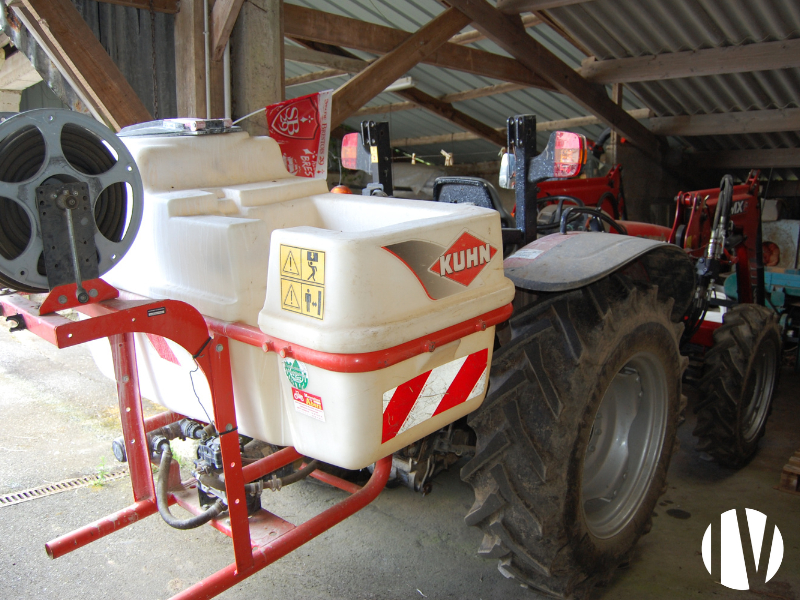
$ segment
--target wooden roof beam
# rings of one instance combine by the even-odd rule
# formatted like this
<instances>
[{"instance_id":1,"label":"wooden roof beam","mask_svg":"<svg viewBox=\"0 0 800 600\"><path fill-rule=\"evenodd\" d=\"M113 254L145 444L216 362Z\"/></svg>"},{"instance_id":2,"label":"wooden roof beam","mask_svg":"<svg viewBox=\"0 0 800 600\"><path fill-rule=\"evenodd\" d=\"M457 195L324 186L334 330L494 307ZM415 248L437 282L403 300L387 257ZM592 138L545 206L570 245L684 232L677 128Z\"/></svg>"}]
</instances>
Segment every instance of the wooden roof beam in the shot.
<instances>
[{"instance_id":1,"label":"wooden roof beam","mask_svg":"<svg viewBox=\"0 0 800 600\"><path fill-rule=\"evenodd\" d=\"M213 7L211 15L211 55L213 60L217 61L222 60L224 51L244 1L245 0L216 0Z\"/></svg>"},{"instance_id":2,"label":"wooden roof beam","mask_svg":"<svg viewBox=\"0 0 800 600\"><path fill-rule=\"evenodd\" d=\"M532 12L552 9L586 2L591 0L497 0L497 9L505 14L514 15L524 12Z\"/></svg>"},{"instance_id":3,"label":"wooden roof beam","mask_svg":"<svg viewBox=\"0 0 800 600\"><path fill-rule=\"evenodd\" d=\"M13 10L35 38L43 47L65 77L75 89L89 104L91 109L116 131L128 125L152 120L150 114L125 78L70 0L21 0L20 4L14 5Z\"/></svg>"},{"instance_id":4,"label":"wooden roof beam","mask_svg":"<svg viewBox=\"0 0 800 600\"><path fill-rule=\"evenodd\" d=\"M484 0L450 0L450 4L463 12L471 18L476 28L482 31L491 39L520 62L554 86L556 90L564 94L596 116L647 154L659 159L664 141L652 133L643 125L629 115L609 98L604 87L587 81L528 34L522 26L518 17L510 17L500 12Z\"/></svg>"},{"instance_id":5,"label":"wooden roof beam","mask_svg":"<svg viewBox=\"0 0 800 600\"><path fill-rule=\"evenodd\" d=\"M285 79L284 87L290 87L316 81L321 81L349 74L347 72L335 69L325 69L325 70L309 73Z\"/></svg>"},{"instance_id":6,"label":"wooden roof beam","mask_svg":"<svg viewBox=\"0 0 800 600\"><path fill-rule=\"evenodd\" d=\"M461 101L495 95L527 88L519 84L505 83L486 87L449 94L439 97L438 100L450 104ZM401 102L390 104L360 108L355 115L383 114L412 109L418 107L412 102Z\"/></svg>"},{"instance_id":7,"label":"wooden roof beam","mask_svg":"<svg viewBox=\"0 0 800 600\"><path fill-rule=\"evenodd\" d=\"M778 168L795 168L800 167L800 148L785 148L783 149L738 150L711 152L700 152L688 153L684 155L684 160L687 166L704 169L725 169Z\"/></svg>"},{"instance_id":8,"label":"wooden roof beam","mask_svg":"<svg viewBox=\"0 0 800 600\"><path fill-rule=\"evenodd\" d=\"M389 85L425 58L431 55L453 35L469 24L470 18L453 8L446 10L405 40L390 52L378 59L335 91L332 98L331 128L336 127Z\"/></svg>"},{"instance_id":9,"label":"wooden roof beam","mask_svg":"<svg viewBox=\"0 0 800 600\"><path fill-rule=\"evenodd\" d=\"M358 73L368 66L371 62L355 58L350 58L334 54L286 44L284 47L284 59L287 60L324 67L347 73Z\"/></svg>"},{"instance_id":10,"label":"wooden roof beam","mask_svg":"<svg viewBox=\"0 0 800 600\"><path fill-rule=\"evenodd\" d=\"M478 30L474 30L468 32L455 35L448 41L451 43L462 45L478 42L486 39L486 36ZM542 20L538 16L529 14L522 17L522 23L525 28L530 28L542 23Z\"/></svg>"},{"instance_id":11,"label":"wooden roof beam","mask_svg":"<svg viewBox=\"0 0 800 600\"><path fill-rule=\"evenodd\" d=\"M468 134L502 146L504 142L494 129L459 111L441 98L435 98L417 89L409 89L392 92L408 100L402 103L396 103L395 108L401 110L420 108L426 109L440 117L467 130ZM322 43L305 41L306 45L310 51L323 53L327 56L345 59L354 63L360 63L365 66L370 64L366 61L362 61L350 52L338 47ZM362 116L379 113L362 108L352 116ZM381 114L387 112L382 110ZM354 67L359 65L353 64Z\"/></svg>"},{"instance_id":12,"label":"wooden roof beam","mask_svg":"<svg viewBox=\"0 0 800 600\"><path fill-rule=\"evenodd\" d=\"M434 114L443 118L480 138L495 144L500 148L507 144L505 129L497 130L457 110L450 104L427 94L417 89L409 89L398 93L403 97Z\"/></svg>"},{"instance_id":13,"label":"wooden roof beam","mask_svg":"<svg viewBox=\"0 0 800 600\"><path fill-rule=\"evenodd\" d=\"M460 132L451 134L439 134L431 136L412 138L403 138L392 140L392 146L401 147L438 144L456 141L468 141L480 139L476 134L468 132ZM600 119L592 115L566 119L537 122L536 127L537 132L546 131L566 130L603 123ZM647 118L652 114L649 108L631 110L627 113L637 120ZM506 128L499 128L495 130L500 134L505 135Z\"/></svg>"},{"instance_id":14,"label":"wooden roof beam","mask_svg":"<svg viewBox=\"0 0 800 600\"><path fill-rule=\"evenodd\" d=\"M800 109L780 109L683 116L676 116L652 118L650 122L650 130L660 135L691 136L721 135L763 133L800 130Z\"/></svg>"},{"instance_id":15,"label":"wooden roof beam","mask_svg":"<svg viewBox=\"0 0 800 600\"><path fill-rule=\"evenodd\" d=\"M392 51L409 38L412 34L401 30L360 21L287 3L284 7L284 30L287 37L335 45L381 55ZM553 86L514 59L484 51L451 43L445 43L435 52L424 58L421 62L448 69L452 69L499 80L517 83L553 91Z\"/></svg>"},{"instance_id":16,"label":"wooden roof beam","mask_svg":"<svg viewBox=\"0 0 800 600\"><path fill-rule=\"evenodd\" d=\"M800 38L775 42L765 42L736 46L670 53L648 56L597 61L593 56L585 59L579 72L586 79L598 84L639 82L734 73L784 69L800 67Z\"/></svg>"},{"instance_id":17,"label":"wooden roof beam","mask_svg":"<svg viewBox=\"0 0 800 600\"><path fill-rule=\"evenodd\" d=\"M16 51L4 60L0 69L0 90L7 91L21 91L43 80L41 77L25 54L20 51Z\"/></svg>"}]
</instances>

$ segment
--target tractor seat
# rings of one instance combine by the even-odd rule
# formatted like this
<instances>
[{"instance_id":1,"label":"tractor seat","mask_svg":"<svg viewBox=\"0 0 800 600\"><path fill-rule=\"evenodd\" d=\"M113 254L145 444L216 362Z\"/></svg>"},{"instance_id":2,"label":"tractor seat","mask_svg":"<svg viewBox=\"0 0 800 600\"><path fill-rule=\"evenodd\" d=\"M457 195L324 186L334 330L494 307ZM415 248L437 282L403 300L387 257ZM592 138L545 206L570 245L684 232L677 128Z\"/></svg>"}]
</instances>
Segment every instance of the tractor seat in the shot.
<instances>
[{"instance_id":1,"label":"tractor seat","mask_svg":"<svg viewBox=\"0 0 800 600\"><path fill-rule=\"evenodd\" d=\"M433 200L440 202L473 204L480 207L493 209L500 213L502 226L506 228L512 228L516 226L514 218L505 210L494 186L484 179L476 177L447 176L437 178L434 183L433 194Z\"/></svg>"}]
</instances>

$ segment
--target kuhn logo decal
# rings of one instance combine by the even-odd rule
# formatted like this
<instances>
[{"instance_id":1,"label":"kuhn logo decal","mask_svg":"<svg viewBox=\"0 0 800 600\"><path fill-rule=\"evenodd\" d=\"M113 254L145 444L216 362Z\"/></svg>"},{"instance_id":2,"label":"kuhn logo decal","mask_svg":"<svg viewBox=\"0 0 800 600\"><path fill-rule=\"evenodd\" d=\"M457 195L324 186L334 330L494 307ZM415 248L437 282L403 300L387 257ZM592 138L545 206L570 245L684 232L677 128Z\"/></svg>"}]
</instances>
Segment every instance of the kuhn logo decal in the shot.
<instances>
[{"instance_id":1,"label":"kuhn logo decal","mask_svg":"<svg viewBox=\"0 0 800 600\"><path fill-rule=\"evenodd\" d=\"M498 252L491 244L465 231L448 247L427 241L417 240L409 240L382 247L397 258L416 276L429 298L438 300L464 291L464 286L469 286Z\"/></svg>"},{"instance_id":2,"label":"kuhn logo decal","mask_svg":"<svg viewBox=\"0 0 800 600\"><path fill-rule=\"evenodd\" d=\"M490 261L497 251L494 247L470 234L465 232L429 267L431 272L466 286L470 284Z\"/></svg>"}]
</instances>

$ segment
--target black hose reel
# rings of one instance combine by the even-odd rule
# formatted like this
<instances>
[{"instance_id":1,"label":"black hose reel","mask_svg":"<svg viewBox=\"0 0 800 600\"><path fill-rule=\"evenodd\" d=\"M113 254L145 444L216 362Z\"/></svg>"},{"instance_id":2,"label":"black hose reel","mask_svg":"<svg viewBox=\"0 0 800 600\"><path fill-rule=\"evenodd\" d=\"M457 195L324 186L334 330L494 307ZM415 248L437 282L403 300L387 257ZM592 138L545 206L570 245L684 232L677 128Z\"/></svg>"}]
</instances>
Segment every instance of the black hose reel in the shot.
<instances>
[{"instance_id":1,"label":"black hose reel","mask_svg":"<svg viewBox=\"0 0 800 600\"><path fill-rule=\"evenodd\" d=\"M118 263L131 246L141 224L143 208L143 196L141 176L133 158L124 144L113 132L91 117L68 110L54 109L39 109L15 115L0 125L0 287L31 293L45 292L61 285L76 284L75 295L79 303L88 303L91 290L84 289L83 282L98 278Z\"/></svg>"}]
</instances>

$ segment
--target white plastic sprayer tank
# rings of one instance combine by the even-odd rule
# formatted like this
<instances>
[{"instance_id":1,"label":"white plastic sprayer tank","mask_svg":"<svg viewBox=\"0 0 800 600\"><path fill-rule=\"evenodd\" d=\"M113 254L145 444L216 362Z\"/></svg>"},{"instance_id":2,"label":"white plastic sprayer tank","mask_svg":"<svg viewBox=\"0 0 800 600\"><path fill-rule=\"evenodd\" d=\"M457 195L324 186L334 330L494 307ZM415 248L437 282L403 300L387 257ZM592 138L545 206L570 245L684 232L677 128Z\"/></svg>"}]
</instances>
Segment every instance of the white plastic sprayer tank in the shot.
<instances>
[{"instance_id":1,"label":"white plastic sprayer tank","mask_svg":"<svg viewBox=\"0 0 800 600\"><path fill-rule=\"evenodd\" d=\"M145 217L132 249L105 278L119 289L152 298L169 298L187 302L209 317L259 326L265 333L328 358L354 360L374 351L396 352L403 344L464 323L508 305L513 297L513 284L503 276L501 229L498 213L473 206L327 193L326 181L294 177L285 170L278 145L272 139L239 132L198 136L140 136L123 138L140 167L145 191ZM239 432L278 445L294 445L300 453L346 468L361 468L456 420L479 406L485 394L495 329L490 326L387 367L359 373L331 370L325 360L304 363L233 340L229 343ZM212 415L209 390L190 355L169 341L137 333L137 357L142 395L182 414L207 422ZM93 343L95 359L108 376L114 376L107 341Z\"/></svg>"}]
</instances>

